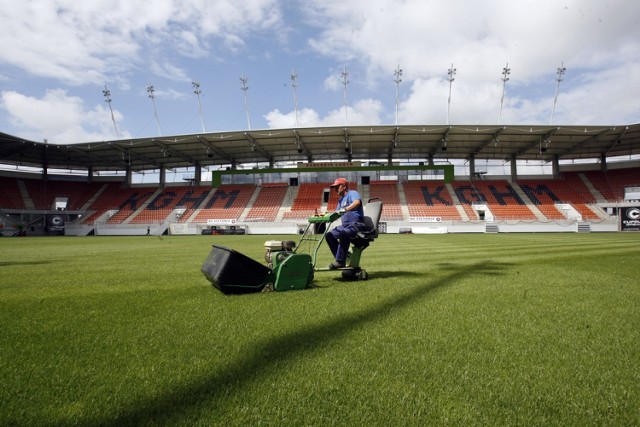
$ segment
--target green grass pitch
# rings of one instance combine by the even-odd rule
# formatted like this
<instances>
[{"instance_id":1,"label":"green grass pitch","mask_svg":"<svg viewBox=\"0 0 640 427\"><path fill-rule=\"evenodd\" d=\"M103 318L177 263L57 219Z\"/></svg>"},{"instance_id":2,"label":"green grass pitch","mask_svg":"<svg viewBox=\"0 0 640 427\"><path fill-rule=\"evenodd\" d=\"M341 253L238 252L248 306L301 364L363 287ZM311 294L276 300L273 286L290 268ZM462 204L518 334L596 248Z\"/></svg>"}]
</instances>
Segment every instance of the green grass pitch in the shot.
<instances>
[{"instance_id":1,"label":"green grass pitch","mask_svg":"<svg viewBox=\"0 0 640 427\"><path fill-rule=\"evenodd\" d=\"M212 236L0 238L0 425L338 425L342 426L507 425L639 425L640 415L640 233L610 233L514 234L382 235L363 254L361 265L369 272L369 281L343 282L338 272L317 272L312 290L225 296L210 284L199 270L214 243L234 249L264 264L264 240L296 240L293 236ZM329 263L328 249L323 246L319 263Z\"/></svg>"}]
</instances>

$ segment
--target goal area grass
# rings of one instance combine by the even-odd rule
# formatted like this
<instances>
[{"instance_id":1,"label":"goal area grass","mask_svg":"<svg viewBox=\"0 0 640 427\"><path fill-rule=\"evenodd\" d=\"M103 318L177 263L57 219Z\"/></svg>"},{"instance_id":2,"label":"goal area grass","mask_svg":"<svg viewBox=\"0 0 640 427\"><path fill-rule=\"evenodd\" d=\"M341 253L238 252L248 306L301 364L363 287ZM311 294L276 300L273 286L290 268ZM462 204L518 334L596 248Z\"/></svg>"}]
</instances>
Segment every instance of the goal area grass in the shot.
<instances>
[{"instance_id":1,"label":"goal area grass","mask_svg":"<svg viewBox=\"0 0 640 427\"><path fill-rule=\"evenodd\" d=\"M360 265L369 272L367 281L344 281L339 272L316 272L312 289L226 296L209 283L199 269L214 244L234 249L264 264L265 240L295 240L294 236L219 235L207 236L63 237L0 238L0 425L376 425L637 425L640 421L640 233L501 234L381 235L363 254ZM331 261L325 245L319 258L322 268Z\"/></svg>"}]
</instances>

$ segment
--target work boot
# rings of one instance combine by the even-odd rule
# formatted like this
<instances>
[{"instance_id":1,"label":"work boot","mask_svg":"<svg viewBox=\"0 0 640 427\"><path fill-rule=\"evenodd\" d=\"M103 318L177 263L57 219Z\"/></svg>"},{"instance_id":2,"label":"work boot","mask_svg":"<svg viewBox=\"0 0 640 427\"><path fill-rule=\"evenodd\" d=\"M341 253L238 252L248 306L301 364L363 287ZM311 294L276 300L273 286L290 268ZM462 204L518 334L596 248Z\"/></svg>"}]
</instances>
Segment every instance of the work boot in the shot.
<instances>
[{"instance_id":1,"label":"work boot","mask_svg":"<svg viewBox=\"0 0 640 427\"><path fill-rule=\"evenodd\" d=\"M338 261L334 261L329 265L329 269L331 270L335 270L340 268L344 268L345 266L345 264Z\"/></svg>"}]
</instances>

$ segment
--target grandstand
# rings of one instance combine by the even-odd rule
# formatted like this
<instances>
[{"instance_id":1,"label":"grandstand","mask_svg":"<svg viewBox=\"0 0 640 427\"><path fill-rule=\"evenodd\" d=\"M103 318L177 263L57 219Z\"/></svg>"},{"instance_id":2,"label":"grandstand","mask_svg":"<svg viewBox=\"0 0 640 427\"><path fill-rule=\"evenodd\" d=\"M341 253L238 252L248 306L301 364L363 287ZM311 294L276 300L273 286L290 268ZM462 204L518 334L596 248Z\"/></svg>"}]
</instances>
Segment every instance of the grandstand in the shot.
<instances>
[{"instance_id":1,"label":"grandstand","mask_svg":"<svg viewBox=\"0 0 640 427\"><path fill-rule=\"evenodd\" d=\"M8 166L0 170L0 218L3 234L49 235L49 217L63 218L65 235L142 235L150 227L154 234L205 234L206 230L231 228L254 234L297 233L308 217L334 208L337 200L328 187L336 176L345 176L364 199L380 197L386 202L381 219L385 232L444 233L467 232L540 232L615 231L619 230L618 208L638 205L637 195L640 182L640 124L621 127L451 127L370 127L291 129L211 134L97 143L53 147L0 133L0 165ZM512 173L507 176L475 170L475 159L509 160ZM518 161L549 162L552 174L527 176L518 174ZM194 170L193 178L181 183L166 183L165 169L189 166ZM159 181L156 185L132 183L131 175L157 170ZM464 160L467 173L455 176L452 161ZM202 181L203 170L209 170L212 180ZM498 128L501 144L491 143ZM256 158L263 167L256 167Z\"/></svg>"}]
</instances>

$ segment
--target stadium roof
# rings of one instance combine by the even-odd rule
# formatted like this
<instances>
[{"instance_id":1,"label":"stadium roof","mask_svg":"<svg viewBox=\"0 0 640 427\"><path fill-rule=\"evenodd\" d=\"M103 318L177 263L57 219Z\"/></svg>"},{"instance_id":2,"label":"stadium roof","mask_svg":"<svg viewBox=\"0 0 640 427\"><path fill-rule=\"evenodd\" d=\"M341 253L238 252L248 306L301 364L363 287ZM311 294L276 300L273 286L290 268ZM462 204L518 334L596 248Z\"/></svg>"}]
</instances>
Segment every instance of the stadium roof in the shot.
<instances>
[{"instance_id":1,"label":"stadium roof","mask_svg":"<svg viewBox=\"0 0 640 427\"><path fill-rule=\"evenodd\" d=\"M246 164L321 161L427 161L431 158L436 162L457 159L539 160L543 161L581 159L598 159L606 157L640 155L640 123L620 126L504 126L500 125L470 126L429 125L320 127L234 131L105 141L63 145L30 141L0 132L0 164L43 168L103 171L142 171L191 167L198 164L202 167Z\"/></svg>"}]
</instances>

